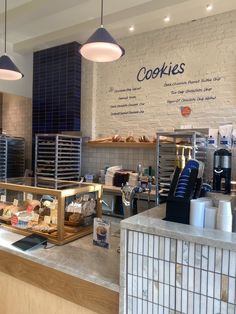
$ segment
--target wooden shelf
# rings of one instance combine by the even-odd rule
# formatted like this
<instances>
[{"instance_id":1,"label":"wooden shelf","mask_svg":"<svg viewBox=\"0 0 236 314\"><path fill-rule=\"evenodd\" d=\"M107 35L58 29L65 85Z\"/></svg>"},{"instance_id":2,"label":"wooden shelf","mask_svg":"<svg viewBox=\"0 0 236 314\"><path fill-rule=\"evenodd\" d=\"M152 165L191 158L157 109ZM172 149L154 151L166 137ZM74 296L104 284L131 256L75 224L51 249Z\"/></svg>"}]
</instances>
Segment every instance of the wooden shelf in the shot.
<instances>
[{"instance_id":1,"label":"wooden shelf","mask_svg":"<svg viewBox=\"0 0 236 314\"><path fill-rule=\"evenodd\" d=\"M133 142L135 143L129 142L91 142L93 141L86 143L91 147L99 147L116 148L148 148L146 149L154 148L156 147L156 143L150 142L151 143L141 142Z\"/></svg>"}]
</instances>

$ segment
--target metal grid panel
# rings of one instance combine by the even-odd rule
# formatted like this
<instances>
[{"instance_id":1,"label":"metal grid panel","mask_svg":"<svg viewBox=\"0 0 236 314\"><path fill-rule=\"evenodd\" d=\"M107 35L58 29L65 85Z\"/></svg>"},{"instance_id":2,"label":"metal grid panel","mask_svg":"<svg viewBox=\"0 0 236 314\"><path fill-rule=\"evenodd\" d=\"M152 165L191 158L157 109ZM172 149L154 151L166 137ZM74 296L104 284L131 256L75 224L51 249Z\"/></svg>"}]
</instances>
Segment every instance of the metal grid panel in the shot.
<instances>
[{"instance_id":1,"label":"metal grid panel","mask_svg":"<svg viewBox=\"0 0 236 314\"><path fill-rule=\"evenodd\" d=\"M236 302L235 297L236 287L236 252L225 250L161 236L156 236L133 231L128 231L127 262L127 274L126 303L127 313L132 314L142 313L155 314L159 313L214 314L218 313L231 314L236 314Z\"/></svg>"},{"instance_id":2,"label":"metal grid panel","mask_svg":"<svg viewBox=\"0 0 236 314\"><path fill-rule=\"evenodd\" d=\"M157 159L156 174L157 172L156 181L156 200L157 204L158 204L166 200L169 190L171 181L171 177L175 169L176 164L177 148L180 156L181 154L181 149L184 149L184 155L186 159L188 156L188 150L191 149L191 155L193 159L197 159L204 162L206 165L207 157L207 137L199 132L191 131L180 131L176 132L163 132L157 133L157 138L156 153ZM172 142L168 143L162 143L160 137L167 137ZM177 145L177 139L182 139L183 142L187 142L187 145Z\"/></svg>"},{"instance_id":3,"label":"metal grid panel","mask_svg":"<svg viewBox=\"0 0 236 314\"><path fill-rule=\"evenodd\" d=\"M82 138L80 137L58 134L36 134L35 157L35 175L37 176L63 180L78 180L80 176L81 172L81 160Z\"/></svg>"}]
</instances>

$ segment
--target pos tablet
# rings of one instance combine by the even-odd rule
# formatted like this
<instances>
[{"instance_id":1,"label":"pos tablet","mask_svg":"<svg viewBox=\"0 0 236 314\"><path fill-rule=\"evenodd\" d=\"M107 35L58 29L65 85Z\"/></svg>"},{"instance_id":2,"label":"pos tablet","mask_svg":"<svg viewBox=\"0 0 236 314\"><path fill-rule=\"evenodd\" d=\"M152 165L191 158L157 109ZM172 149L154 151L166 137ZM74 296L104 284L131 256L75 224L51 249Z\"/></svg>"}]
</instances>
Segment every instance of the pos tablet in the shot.
<instances>
[{"instance_id":1,"label":"pos tablet","mask_svg":"<svg viewBox=\"0 0 236 314\"><path fill-rule=\"evenodd\" d=\"M17 242L12 243L12 245L24 251L34 248L37 246L42 245L46 245L47 243L47 238L37 234L32 234L30 235L25 237L20 240L16 241Z\"/></svg>"}]
</instances>

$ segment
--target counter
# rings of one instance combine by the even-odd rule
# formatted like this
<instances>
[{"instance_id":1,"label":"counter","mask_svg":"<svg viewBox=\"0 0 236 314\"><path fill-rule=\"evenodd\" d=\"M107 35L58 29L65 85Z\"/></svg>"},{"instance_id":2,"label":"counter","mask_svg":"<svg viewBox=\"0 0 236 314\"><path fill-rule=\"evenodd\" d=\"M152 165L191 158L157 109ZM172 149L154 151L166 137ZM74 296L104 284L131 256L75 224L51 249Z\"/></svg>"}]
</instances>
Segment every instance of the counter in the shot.
<instances>
[{"instance_id":1,"label":"counter","mask_svg":"<svg viewBox=\"0 0 236 314\"><path fill-rule=\"evenodd\" d=\"M236 287L236 234L214 230L198 228L191 226L161 220L165 215L165 205L151 209L138 215L129 218L121 222L121 243L124 243L121 252L120 313L140 313L153 313L169 313L214 314L219 313L231 314L235 313L236 305L235 295Z\"/></svg>"},{"instance_id":2,"label":"counter","mask_svg":"<svg viewBox=\"0 0 236 314\"><path fill-rule=\"evenodd\" d=\"M119 287L119 255L116 250L119 244L119 238L111 236L111 249L108 250L92 245L92 234L63 246L54 246L50 243L48 244L49 250L42 247L26 252L21 251L11 246L11 243L23 237L22 236L0 228L0 289L5 292L0 294L1 309L1 313L8 314L21 313L27 314L49 312L58 313L118 313ZM15 296L14 304L8 301ZM113 224L113 231L117 229L117 226ZM5 290L11 286L13 291ZM29 292L25 296L25 291Z\"/></svg>"}]
</instances>

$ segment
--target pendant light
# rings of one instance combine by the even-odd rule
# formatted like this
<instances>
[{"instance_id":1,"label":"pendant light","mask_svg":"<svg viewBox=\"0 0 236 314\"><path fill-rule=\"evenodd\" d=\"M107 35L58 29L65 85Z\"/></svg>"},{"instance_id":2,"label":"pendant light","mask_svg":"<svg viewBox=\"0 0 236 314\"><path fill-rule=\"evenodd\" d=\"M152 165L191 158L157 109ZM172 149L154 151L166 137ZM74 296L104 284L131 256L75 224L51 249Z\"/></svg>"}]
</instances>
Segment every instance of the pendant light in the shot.
<instances>
[{"instance_id":1,"label":"pendant light","mask_svg":"<svg viewBox=\"0 0 236 314\"><path fill-rule=\"evenodd\" d=\"M0 79L5 80L17 80L22 78L24 76L6 53L6 44L7 24L7 0L5 0L5 29L4 48L4 56L3 54L0 58Z\"/></svg>"},{"instance_id":2,"label":"pendant light","mask_svg":"<svg viewBox=\"0 0 236 314\"><path fill-rule=\"evenodd\" d=\"M110 34L103 26L103 0L101 0L101 25L91 36L84 45L81 46L80 51L81 55L85 58L91 61L96 62L109 62L114 61L118 59L125 54L125 50L120 46L118 45L116 41Z\"/></svg>"}]
</instances>

